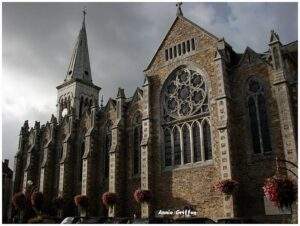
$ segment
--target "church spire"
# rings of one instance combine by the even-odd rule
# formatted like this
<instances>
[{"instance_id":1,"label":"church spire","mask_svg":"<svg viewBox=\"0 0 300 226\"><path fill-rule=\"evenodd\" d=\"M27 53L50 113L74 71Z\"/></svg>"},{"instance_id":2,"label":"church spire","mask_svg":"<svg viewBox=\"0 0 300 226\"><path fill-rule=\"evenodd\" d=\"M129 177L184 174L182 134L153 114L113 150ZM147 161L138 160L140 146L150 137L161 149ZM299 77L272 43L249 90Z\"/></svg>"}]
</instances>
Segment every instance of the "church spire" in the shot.
<instances>
[{"instance_id":1,"label":"church spire","mask_svg":"<svg viewBox=\"0 0 300 226\"><path fill-rule=\"evenodd\" d=\"M65 81L68 81L72 79L80 79L90 83L92 82L92 79L90 65L88 49L87 37L86 30L85 22L86 12L86 8L84 8L82 12L83 12L83 19L82 26L77 39L73 52L70 63L68 68L67 75Z\"/></svg>"}]
</instances>

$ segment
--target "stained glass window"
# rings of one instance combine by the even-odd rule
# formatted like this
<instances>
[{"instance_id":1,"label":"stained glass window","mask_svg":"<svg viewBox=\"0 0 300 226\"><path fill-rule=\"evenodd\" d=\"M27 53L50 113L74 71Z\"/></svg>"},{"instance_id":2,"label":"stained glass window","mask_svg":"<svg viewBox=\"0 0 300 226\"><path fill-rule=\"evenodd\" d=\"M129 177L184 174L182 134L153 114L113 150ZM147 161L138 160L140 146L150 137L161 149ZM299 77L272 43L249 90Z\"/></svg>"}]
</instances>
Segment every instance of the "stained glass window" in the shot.
<instances>
[{"instance_id":1,"label":"stained glass window","mask_svg":"<svg viewBox=\"0 0 300 226\"><path fill-rule=\"evenodd\" d=\"M194 152L194 162L197 162L202 160L201 155L201 150L200 133L200 128L198 124L199 123L193 123L192 131L193 135Z\"/></svg>"},{"instance_id":2,"label":"stained glass window","mask_svg":"<svg viewBox=\"0 0 300 226\"><path fill-rule=\"evenodd\" d=\"M259 137L259 132L257 116L257 111L254 99L252 98L254 97L250 97L248 103L249 112L250 120L250 124L252 136L252 140L254 153L260 153L261 151Z\"/></svg>"},{"instance_id":3,"label":"stained glass window","mask_svg":"<svg viewBox=\"0 0 300 226\"><path fill-rule=\"evenodd\" d=\"M204 123L203 134L200 125L202 120L209 116L208 93L206 83L201 73L197 69L193 69L188 66L181 66L171 74L164 84L161 97L163 110L163 122L162 126L164 129L164 161L165 166L179 165L204 161L212 159L212 151L210 126L208 122ZM192 39L187 42L181 42L182 52L183 55L187 48L191 51L194 45ZM178 51L181 49L177 46Z\"/></svg>"},{"instance_id":4,"label":"stained glass window","mask_svg":"<svg viewBox=\"0 0 300 226\"><path fill-rule=\"evenodd\" d=\"M262 137L263 145L264 152L270 152L271 150L271 145L269 129L267 119L267 114L266 109L264 96L261 94L259 94L258 97L258 103L259 113L260 123L261 133Z\"/></svg>"},{"instance_id":5,"label":"stained glass window","mask_svg":"<svg viewBox=\"0 0 300 226\"><path fill-rule=\"evenodd\" d=\"M250 124L251 134L252 138L253 150L254 154L271 152L272 148L271 147L270 133L268 123L266 107L265 99L264 94L264 88L261 82L255 78L251 78L248 83L248 105Z\"/></svg>"},{"instance_id":6,"label":"stained glass window","mask_svg":"<svg viewBox=\"0 0 300 226\"><path fill-rule=\"evenodd\" d=\"M209 160L212 159L212 154L211 137L211 132L209 123L208 123L206 119L203 124L203 142L204 146L205 160Z\"/></svg>"},{"instance_id":7,"label":"stained glass window","mask_svg":"<svg viewBox=\"0 0 300 226\"><path fill-rule=\"evenodd\" d=\"M184 157L184 161L185 165L186 163L190 163L191 161L191 148L190 137L190 133L189 129L187 125L184 125L182 132L183 134L183 141Z\"/></svg>"},{"instance_id":8,"label":"stained glass window","mask_svg":"<svg viewBox=\"0 0 300 226\"><path fill-rule=\"evenodd\" d=\"M164 134L165 140L165 166L171 166L172 164L172 152L171 139L171 135L169 130L167 129L166 129Z\"/></svg>"},{"instance_id":9,"label":"stained glass window","mask_svg":"<svg viewBox=\"0 0 300 226\"><path fill-rule=\"evenodd\" d=\"M176 165L180 165L181 163L181 155L180 138L180 133L178 128L176 127L175 127L173 132L174 144L174 164Z\"/></svg>"}]
</instances>

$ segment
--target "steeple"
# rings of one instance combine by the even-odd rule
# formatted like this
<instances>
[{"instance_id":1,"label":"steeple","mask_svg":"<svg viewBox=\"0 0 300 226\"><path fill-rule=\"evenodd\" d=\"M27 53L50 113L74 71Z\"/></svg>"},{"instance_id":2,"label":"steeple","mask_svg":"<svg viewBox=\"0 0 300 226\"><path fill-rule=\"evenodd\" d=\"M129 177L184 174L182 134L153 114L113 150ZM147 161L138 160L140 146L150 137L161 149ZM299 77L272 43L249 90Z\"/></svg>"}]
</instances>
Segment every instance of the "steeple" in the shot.
<instances>
[{"instance_id":1,"label":"steeple","mask_svg":"<svg viewBox=\"0 0 300 226\"><path fill-rule=\"evenodd\" d=\"M90 83L92 82L92 79L90 65L88 49L87 37L86 30L85 21L86 13L86 9L83 9L83 17L82 26L77 39L70 62L65 80L65 82L69 81L72 79L80 79Z\"/></svg>"},{"instance_id":2,"label":"steeple","mask_svg":"<svg viewBox=\"0 0 300 226\"><path fill-rule=\"evenodd\" d=\"M83 17L82 26L79 33L73 52L67 74L63 84L56 87L58 92L57 97L57 117L59 124L63 117L67 115L74 115L76 119L81 117L85 111L90 109L93 106L98 106L99 92L101 88L93 84L92 80L89 57L87 39L85 20L86 14L86 9L83 10Z\"/></svg>"}]
</instances>

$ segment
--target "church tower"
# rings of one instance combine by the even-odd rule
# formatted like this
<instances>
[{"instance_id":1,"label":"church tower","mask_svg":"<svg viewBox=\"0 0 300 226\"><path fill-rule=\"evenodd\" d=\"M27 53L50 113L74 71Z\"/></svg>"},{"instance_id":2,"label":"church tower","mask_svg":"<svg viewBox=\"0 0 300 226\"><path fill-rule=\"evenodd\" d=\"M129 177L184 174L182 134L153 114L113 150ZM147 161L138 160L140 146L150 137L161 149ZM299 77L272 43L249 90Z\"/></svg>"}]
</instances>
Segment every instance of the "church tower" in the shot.
<instances>
[{"instance_id":1,"label":"church tower","mask_svg":"<svg viewBox=\"0 0 300 226\"><path fill-rule=\"evenodd\" d=\"M89 57L88 48L86 29L85 22L86 10L83 10L83 19L82 26L77 39L71 58L67 73L65 78L63 84L56 87L58 91L57 102L57 114L59 122L63 116L70 113L72 110L76 118L80 118L84 110L91 107L93 105L98 105L98 100L99 92L101 88L93 84L92 79Z\"/></svg>"}]
</instances>

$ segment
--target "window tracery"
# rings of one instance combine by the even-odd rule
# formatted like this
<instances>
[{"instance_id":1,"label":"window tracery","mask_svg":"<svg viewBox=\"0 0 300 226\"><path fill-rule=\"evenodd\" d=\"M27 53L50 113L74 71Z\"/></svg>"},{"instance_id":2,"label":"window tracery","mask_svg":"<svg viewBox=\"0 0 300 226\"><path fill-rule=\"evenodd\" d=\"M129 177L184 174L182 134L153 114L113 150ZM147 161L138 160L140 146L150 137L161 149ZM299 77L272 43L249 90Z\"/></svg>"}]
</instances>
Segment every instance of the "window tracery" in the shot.
<instances>
[{"instance_id":1,"label":"window tracery","mask_svg":"<svg viewBox=\"0 0 300 226\"><path fill-rule=\"evenodd\" d=\"M252 137L253 152L256 154L263 153L267 153L272 151L270 137L270 133L268 123L266 107L264 87L262 83L256 78L253 77L248 80L247 86L247 96L248 104L247 102L248 107L250 123L250 129Z\"/></svg>"},{"instance_id":2,"label":"window tracery","mask_svg":"<svg viewBox=\"0 0 300 226\"><path fill-rule=\"evenodd\" d=\"M162 125L164 133L164 163L165 167L177 166L210 160L212 159L211 131L209 121L208 92L207 85L202 74L195 69L192 69L187 66L181 66L170 75L163 86L161 98L163 113L163 121Z\"/></svg>"},{"instance_id":3,"label":"window tracery","mask_svg":"<svg viewBox=\"0 0 300 226\"><path fill-rule=\"evenodd\" d=\"M163 106L166 113L167 118L164 120L169 120L176 119L184 117L188 117L197 113L204 113L208 112L207 99L207 89L204 81L202 76L198 72L188 69L184 67L175 72L166 82L165 89L163 92Z\"/></svg>"}]
</instances>

